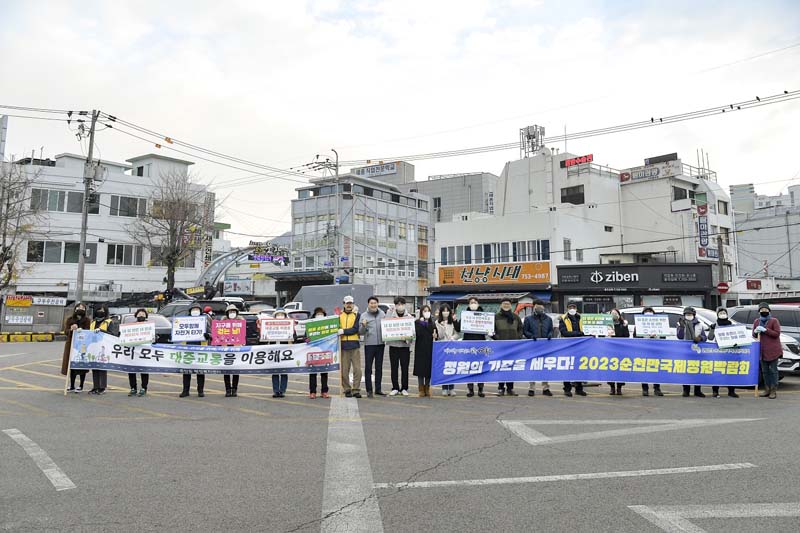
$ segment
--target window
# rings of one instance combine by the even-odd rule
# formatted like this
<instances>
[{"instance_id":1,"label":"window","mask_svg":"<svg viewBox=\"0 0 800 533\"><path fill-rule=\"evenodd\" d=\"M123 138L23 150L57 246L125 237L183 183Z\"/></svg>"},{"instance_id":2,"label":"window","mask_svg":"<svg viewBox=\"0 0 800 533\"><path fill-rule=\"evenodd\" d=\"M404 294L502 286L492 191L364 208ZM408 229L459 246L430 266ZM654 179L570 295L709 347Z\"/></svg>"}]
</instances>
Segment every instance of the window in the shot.
<instances>
[{"instance_id":1,"label":"window","mask_svg":"<svg viewBox=\"0 0 800 533\"><path fill-rule=\"evenodd\" d=\"M136 176L143 177L144 175L144 166L139 166L136 168L135 175Z\"/></svg>"},{"instance_id":2,"label":"window","mask_svg":"<svg viewBox=\"0 0 800 533\"><path fill-rule=\"evenodd\" d=\"M293 234L297 236L301 236L304 232L304 221L303 217L295 217L293 220Z\"/></svg>"},{"instance_id":3,"label":"window","mask_svg":"<svg viewBox=\"0 0 800 533\"><path fill-rule=\"evenodd\" d=\"M143 265L143 251L142 246L134 245L112 244L108 244L107 249L107 265L129 265L139 266Z\"/></svg>"},{"instance_id":4,"label":"window","mask_svg":"<svg viewBox=\"0 0 800 533\"><path fill-rule=\"evenodd\" d=\"M483 245L483 262L486 263L491 263L492 261L492 249L491 244L487 243Z\"/></svg>"},{"instance_id":5,"label":"window","mask_svg":"<svg viewBox=\"0 0 800 533\"><path fill-rule=\"evenodd\" d=\"M563 251L564 259L567 260L571 260L571 243L570 239L563 239Z\"/></svg>"},{"instance_id":6,"label":"window","mask_svg":"<svg viewBox=\"0 0 800 533\"><path fill-rule=\"evenodd\" d=\"M561 203L568 203L576 205L580 205L584 203L584 185L577 185L579 186L567 187L561 189Z\"/></svg>"},{"instance_id":7,"label":"window","mask_svg":"<svg viewBox=\"0 0 800 533\"><path fill-rule=\"evenodd\" d=\"M456 248L455 246L456 260L456 264L464 264L464 247L462 246L457 246Z\"/></svg>"},{"instance_id":8,"label":"window","mask_svg":"<svg viewBox=\"0 0 800 533\"><path fill-rule=\"evenodd\" d=\"M451 264L456 264L455 249L455 247L448 247L447 250L447 256L450 263Z\"/></svg>"},{"instance_id":9,"label":"window","mask_svg":"<svg viewBox=\"0 0 800 533\"><path fill-rule=\"evenodd\" d=\"M146 213L147 200L143 198L128 197L124 196L111 195L110 214L112 216L137 217L143 217Z\"/></svg>"},{"instance_id":10,"label":"window","mask_svg":"<svg viewBox=\"0 0 800 533\"><path fill-rule=\"evenodd\" d=\"M397 272L399 277L405 277L406 275L406 260L401 258L402 259L398 259L398 261Z\"/></svg>"},{"instance_id":11,"label":"window","mask_svg":"<svg viewBox=\"0 0 800 533\"><path fill-rule=\"evenodd\" d=\"M464 264L471 264L472 262L472 258L471 254L472 250L472 245L468 245L463 247L464 249L463 254L464 252Z\"/></svg>"},{"instance_id":12,"label":"window","mask_svg":"<svg viewBox=\"0 0 800 533\"><path fill-rule=\"evenodd\" d=\"M447 249L446 247L442 247L441 250L441 260L440 262L442 266L446 266L448 264L447 261L448 256Z\"/></svg>"},{"instance_id":13,"label":"window","mask_svg":"<svg viewBox=\"0 0 800 533\"><path fill-rule=\"evenodd\" d=\"M500 259L499 257L500 262L503 262L508 261L510 256L509 251L509 243L507 242L502 242L504 243L500 243Z\"/></svg>"},{"instance_id":14,"label":"window","mask_svg":"<svg viewBox=\"0 0 800 533\"><path fill-rule=\"evenodd\" d=\"M579 262L583 262L583 249L576 249L576 261Z\"/></svg>"},{"instance_id":15,"label":"window","mask_svg":"<svg viewBox=\"0 0 800 533\"><path fill-rule=\"evenodd\" d=\"M474 245L475 258L475 262L478 263L482 263L483 261L483 245L479 244Z\"/></svg>"},{"instance_id":16,"label":"window","mask_svg":"<svg viewBox=\"0 0 800 533\"><path fill-rule=\"evenodd\" d=\"M310 197L311 195L311 191L307 189L303 190L298 191L298 199L306 199Z\"/></svg>"},{"instance_id":17,"label":"window","mask_svg":"<svg viewBox=\"0 0 800 533\"><path fill-rule=\"evenodd\" d=\"M685 189L678 187L674 186L672 187L673 191L673 201L677 201L682 200L688 198L688 191Z\"/></svg>"},{"instance_id":18,"label":"window","mask_svg":"<svg viewBox=\"0 0 800 533\"><path fill-rule=\"evenodd\" d=\"M316 222L316 217L312 216L306 216L305 219L305 230L307 234L311 234L316 233L317 229Z\"/></svg>"},{"instance_id":19,"label":"window","mask_svg":"<svg viewBox=\"0 0 800 533\"><path fill-rule=\"evenodd\" d=\"M407 269L408 277L412 278L416 276L415 266L415 262L413 260L409 260L407 263Z\"/></svg>"},{"instance_id":20,"label":"window","mask_svg":"<svg viewBox=\"0 0 800 533\"><path fill-rule=\"evenodd\" d=\"M406 240L407 236L407 224L403 222L400 222L399 225L398 234L398 238L401 240Z\"/></svg>"},{"instance_id":21,"label":"window","mask_svg":"<svg viewBox=\"0 0 800 533\"><path fill-rule=\"evenodd\" d=\"M377 260L377 275L381 276L385 276L386 275L385 266L386 266L385 259L384 257L378 257Z\"/></svg>"},{"instance_id":22,"label":"window","mask_svg":"<svg viewBox=\"0 0 800 533\"><path fill-rule=\"evenodd\" d=\"M725 227L720 226L719 229L720 236L722 240L723 244L728 245L730 244L730 229Z\"/></svg>"},{"instance_id":23,"label":"window","mask_svg":"<svg viewBox=\"0 0 800 533\"><path fill-rule=\"evenodd\" d=\"M423 279L427 279L427 261L421 260L419 260L418 263L417 277Z\"/></svg>"},{"instance_id":24,"label":"window","mask_svg":"<svg viewBox=\"0 0 800 533\"><path fill-rule=\"evenodd\" d=\"M718 213L721 215L728 215L728 203L722 200L718 201Z\"/></svg>"},{"instance_id":25,"label":"window","mask_svg":"<svg viewBox=\"0 0 800 533\"><path fill-rule=\"evenodd\" d=\"M388 232L388 238L391 239L395 239L396 237L396 227L394 222L393 221L389 221L387 226Z\"/></svg>"},{"instance_id":26,"label":"window","mask_svg":"<svg viewBox=\"0 0 800 533\"><path fill-rule=\"evenodd\" d=\"M549 240L545 239L540 241L540 250L539 259L541 260L550 261L550 253Z\"/></svg>"},{"instance_id":27,"label":"window","mask_svg":"<svg viewBox=\"0 0 800 533\"><path fill-rule=\"evenodd\" d=\"M305 259L305 267L306 269L310 269L315 268L315 257L313 256L306 256Z\"/></svg>"},{"instance_id":28,"label":"window","mask_svg":"<svg viewBox=\"0 0 800 533\"><path fill-rule=\"evenodd\" d=\"M44 241L28 241L27 257L26 261L31 262L42 262L44 254Z\"/></svg>"},{"instance_id":29,"label":"window","mask_svg":"<svg viewBox=\"0 0 800 533\"><path fill-rule=\"evenodd\" d=\"M355 262L354 263L354 268L357 273L363 273L364 261L364 256L362 255L355 255L354 258Z\"/></svg>"},{"instance_id":30,"label":"window","mask_svg":"<svg viewBox=\"0 0 800 533\"><path fill-rule=\"evenodd\" d=\"M371 216L366 216L365 219L366 224L365 225L366 230L366 234L370 235L374 235L375 231L375 217Z\"/></svg>"},{"instance_id":31,"label":"window","mask_svg":"<svg viewBox=\"0 0 800 533\"><path fill-rule=\"evenodd\" d=\"M604 228L605 232L613 232L613 226L609 226L605 225Z\"/></svg>"},{"instance_id":32,"label":"window","mask_svg":"<svg viewBox=\"0 0 800 533\"><path fill-rule=\"evenodd\" d=\"M375 267L374 257L370 256L366 256L366 274L370 275L374 275L374 265Z\"/></svg>"},{"instance_id":33,"label":"window","mask_svg":"<svg viewBox=\"0 0 800 533\"><path fill-rule=\"evenodd\" d=\"M378 237L385 238L387 237L387 220L383 218L378 218L378 231L377 233Z\"/></svg>"},{"instance_id":34,"label":"window","mask_svg":"<svg viewBox=\"0 0 800 533\"><path fill-rule=\"evenodd\" d=\"M415 225L413 224L408 224L408 239L410 242L414 242L416 233L415 232Z\"/></svg>"},{"instance_id":35,"label":"window","mask_svg":"<svg viewBox=\"0 0 800 533\"><path fill-rule=\"evenodd\" d=\"M388 258L387 261L387 276L393 277L397 276L395 259L393 258Z\"/></svg>"},{"instance_id":36,"label":"window","mask_svg":"<svg viewBox=\"0 0 800 533\"><path fill-rule=\"evenodd\" d=\"M418 228L418 239L416 239L420 242L427 242L428 238L428 228L425 226L419 225Z\"/></svg>"},{"instance_id":37,"label":"window","mask_svg":"<svg viewBox=\"0 0 800 533\"><path fill-rule=\"evenodd\" d=\"M80 254L80 244L73 242L66 242L64 245L64 256L63 263L78 263ZM97 243L86 243L86 250L88 250L88 255L85 261L88 264L95 264L97 259Z\"/></svg>"},{"instance_id":38,"label":"window","mask_svg":"<svg viewBox=\"0 0 800 533\"><path fill-rule=\"evenodd\" d=\"M44 189L32 189L31 194L31 209L41 211L65 212L67 191L52 190ZM70 212L81 212L82 207L79 200L77 211ZM79 194L82 201L82 193L69 193L72 194Z\"/></svg>"},{"instance_id":39,"label":"window","mask_svg":"<svg viewBox=\"0 0 800 533\"><path fill-rule=\"evenodd\" d=\"M512 255L513 261L527 261L527 243L524 241L520 241L518 242L512 242Z\"/></svg>"},{"instance_id":40,"label":"window","mask_svg":"<svg viewBox=\"0 0 800 533\"><path fill-rule=\"evenodd\" d=\"M428 210L428 202L424 200L420 200L419 199L418 204L419 209Z\"/></svg>"},{"instance_id":41,"label":"window","mask_svg":"<svg viewBox=\"0 0 800 533\"><path fill-rule=\"evenodd\" d=\"M364 234L364 215L362 214L356 214L355 217L355 232L359 234Z\"/></svg>"},{"instance_id":42,"label":"window","mask_svg":"<svg viewBox=\"0 0 800 533\"><path fill-rule=\"evenodd\" d=\"M302 268L303 258L300 256L295 256L294 259L294 263L293 261L294 267L292 267L296 270L301 270Z\"/></svg>"},{"instance_id":43,"label":"window","mask_svg":"<svg viewBox=\"0 0 800 533\"><path fill-rule=\"evenodd\" d=\"M196 252L190 251L187 256L178 261L176 265L177 268L195 268ZM162 257L162 248L156 247L152 249L151 255L150 266L165 266Z\"/></svg>"},{"instance_id":44,"label":"window","mask_svg":"<svg viewBox=\"0 0 800 533\"><path fill-rule=\"evenodd\" d=\"M436 210L440 210L441 208L441 197L434 197L433 200L433 209Z\"/></svg>"}]
</instances>

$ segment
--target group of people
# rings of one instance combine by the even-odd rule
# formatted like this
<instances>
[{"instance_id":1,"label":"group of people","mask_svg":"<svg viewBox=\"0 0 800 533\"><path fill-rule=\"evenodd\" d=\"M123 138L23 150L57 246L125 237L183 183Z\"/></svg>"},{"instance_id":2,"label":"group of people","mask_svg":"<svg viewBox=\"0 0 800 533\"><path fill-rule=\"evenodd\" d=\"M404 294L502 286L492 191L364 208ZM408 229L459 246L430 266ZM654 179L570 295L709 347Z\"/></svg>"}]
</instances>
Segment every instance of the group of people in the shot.
<instances>
[{"instance_id":1,"label":"group of people","mask_svg":"<svg viewBox=\"0 0 800 533\"><path fill-rule=\"evenodd\" d=\"M435 311L428 305L422 306L417 315L409 309L404 297L397 297L388 315L379 307L379 300L375 295L369 298L366 310L362 313L357 310L352 296L345 296L339 320L341 386L345 397L361 398L361 349L363 344L366 397L388 396L381 388L385 346L389 346L391 385L389 396L409 396L409 370L417 377L419 397L430 397L433 348L435 341L458 340L550 340L554 337L580 337L585 335L581 318L575 303L570 303L556 326L541 300L534 301L532 314L523 319L512 310L512 301L504 297L494 318L494 335L489 336L468 332L462 333L460 323L450 305L443 304ZM778 360L782 354L779 320L772 316L767 302L759 306L759 316L753 324L753 337L760 340L760 363L765 385L762 397L777 398ZM73 332L78 329L100 330L118 336L119 324L105 306L96 309L92 321L88 318L85 304L79 302L65 324L66 339L62 364L62 374L66 375ZM696 343L715 339L716 327L732 325L724 308L717 309L717 321L706 331L693 307L686 307L677 327L676 338ZM384 342L381 331L381 320L414 317L414 338ZM608 337L631 337L631 330L619 309L612 309ZM329 398L328 373L311 373L309 377L309 398L316 399L318 380L322 398ZM141 373L141 388L137 388L137 375L132 372L129 376L130 396L146 396L149 374ZM272 374L273 398L284 398L288 384L288 374ZM69 371L69 392L82 392L87 370ZM104 394L107 387L107 371L94 369L92 395ZM224 374L225 397L238 397L239 374ZM563 382L563 394L567 397L587 395L583 382ZM211 331L212 311L197 304L189 308L189 316L206 316L207 331ZM497 396L518 396L513 382L500 382L496 391ZM699 385L683 385L683 396L706 397ZM189 397L192 373L184 373L181 397ZM625 383L609 381L610 395L622 395ZM197 373L197 396L204 397L205 374ZM146 309L138 309L134 314L137 322L144 322L149 318ZM456 396L455 385L442 385L442 396ZM232 320L239 317L237 306L229 305L225 316ZM468 310L483 311L477 298L469 298ZM328 313L319 306L312 314L312 318L324 318ZM548 382L541 382L542 395L553 396ZM475 397L475 383L468 383L466 397ZM477 383L477 397L485 397L485 383ZM650 396L650 384L642 383L642 396ZM527 395L535 397L535 382L529 382ZM663 396L660 384L653 384L653 395ZM273 314L273 318L286 318L286 312L280 309ZM655 315L653 307L644 307L642 315ZM738 397L734 387L727 387L729 397ZM206 332L206 340L186 344L207 344L211 337ZM719 386L713 386L712 395L719 398ZM412 345L414 352L413 370L410 366ZM307 342L296 335L292 342Z\"/></svg>"}]
</instances>

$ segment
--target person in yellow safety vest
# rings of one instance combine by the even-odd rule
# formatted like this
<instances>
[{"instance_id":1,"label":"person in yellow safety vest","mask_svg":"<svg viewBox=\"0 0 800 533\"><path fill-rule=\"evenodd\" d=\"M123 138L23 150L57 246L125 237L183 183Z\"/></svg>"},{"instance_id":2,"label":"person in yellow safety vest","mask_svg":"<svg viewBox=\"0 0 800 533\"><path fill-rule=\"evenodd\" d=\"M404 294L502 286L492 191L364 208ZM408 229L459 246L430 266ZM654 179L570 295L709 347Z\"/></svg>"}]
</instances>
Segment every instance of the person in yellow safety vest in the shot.
<instances>
[{"instance_id":1,"label":"person in yellow safety vest","mask_svg":"<svg viewBox=\"0 0 800 533\"><path fill-rule=\"evenodd\" d=\"M341 341L341 382L345 397L361 398L360 387L362 374L361 367L361 361L359 353L360 344L359 335L360 314L354 308L354 300L352 296L348 295L343 298L343 312L339 315L340 327L338 331ZM353 384L349 381L349 376L351 365L353 370Z\"/></svg>"},{"instance_id":2,"label":"person in yellow safety vest","mask_svg":"<svg viewBox=\"0 0 800 533\"><path fill-rule=\"evenodd\" d=\"M109 316L108 308L104 304L95 310L93 319L90 325L90 330L98 330L113 335L118 336L118 327L112 317ZM100 395L104 394L107 387L107 371L99 369L92 369L93 389L88 393L94 395Z\"/></svg>"},{"instance_id":3,"label":"person in yellow safety vest","mask_svg":"<svg viewBox=\"0 0 800 533\"><path fill-rule=\"evenodd\" d=\"M577 311L577 305L574 303L569 303L567 307L567 314L560 316L559 329L561 337L580 337L584 336L582 328L581 316ZM582 397L587 395L583 388L583 382L563 382L564 395L568 397L572 397L572 388L575 387L575 393Z\"/></svg>"}]
</instances>

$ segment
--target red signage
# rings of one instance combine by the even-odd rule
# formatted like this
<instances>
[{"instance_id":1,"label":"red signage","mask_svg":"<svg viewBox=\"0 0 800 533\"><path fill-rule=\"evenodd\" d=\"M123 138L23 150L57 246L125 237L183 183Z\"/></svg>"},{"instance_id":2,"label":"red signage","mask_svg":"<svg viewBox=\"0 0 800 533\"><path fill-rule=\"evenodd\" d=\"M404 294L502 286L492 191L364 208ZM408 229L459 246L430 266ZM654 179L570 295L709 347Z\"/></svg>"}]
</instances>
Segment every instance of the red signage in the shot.
<instances>
[{"instance_id":1,"label":"red signage","mask_svg":"<svg viewBox=\"0 0 800 533\"><path fill-rule=\"evenodd\" d=\"M762 286L761 280L757 279L750 279L746 280L746 288L749 290L761 290Z\"/></svg>"},{"instance_id":2,"label":"red signage","mask_svg":"<svg viewBox=\"0 0 800 533\"><path fill-rule=\"evenodd\" d=\"M706 216L708 213L708 208L707 204L702 204L704 205L697 205L697 212L698 216Z\"/></svg>"},{"instance_id":3,"label":"red signage","mask_svg":"<svg viewBox=\"0 0 800 533\"><path fill-rule=\"evenodd\" d=\"M631 173L629 172L622 172L618 175L620 176L620 181L622 182L626 182L631 180Z\"/></svg>"},{"instance_id":4,"label":"red signage","mask_svg":"<svg viewBox=\"0 0 800 533\"><path fill-rule=\"evenodd\" d=\"M593 162L593 154L589 154L582 156L578 157L564 160L560 162L560 168L566 168L577 165L590 163Z\"/></svg>"},{"instance_id":5,"label":"red signage","mask_svg":"<svg viewBox=\"0 0 800 533\"><path fill-rule=\"evenodd\" d=\"M719 282L716 287L720 294L724 294L728 292L730 287L729 288L729 284L726 282Z\"/></svg>"}]
</instances>

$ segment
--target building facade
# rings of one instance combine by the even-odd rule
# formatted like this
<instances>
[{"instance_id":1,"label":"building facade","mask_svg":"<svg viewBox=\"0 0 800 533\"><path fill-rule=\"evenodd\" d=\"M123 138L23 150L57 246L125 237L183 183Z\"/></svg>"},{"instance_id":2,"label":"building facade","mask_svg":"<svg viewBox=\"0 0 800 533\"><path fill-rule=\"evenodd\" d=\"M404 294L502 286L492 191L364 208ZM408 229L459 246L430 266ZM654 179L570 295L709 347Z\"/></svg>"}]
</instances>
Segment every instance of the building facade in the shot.
<instances>
[{"instance_id":1,"label":"building facade","mask_svg":"<svg viewBox=\"0 0 800 533\"><path fill-rule=\"evenodd\" d=\"M89 206L84 298L88 301L106 301L132 294L163 290L166 270L150 252L134 242L129 233L131 223L151 208L150 202L157 178L175 172L186 173L192 162L151 154L130 159L125 163L101 162ZM22 273L11 288L14 292L37 295L53 295L74 298L80 248L81 214L84 192L83 180L85 157L73 154L59 154L52 160L19 160L20 169L33 177L32 185L26 196L39 214L30 238L22 245ZM220 253L231 244L224 240L224 225L215 230L220 239L214 239L213 213L214 195L207 191L201 191L211 207L209 224L196 251L184 259L176 272L176 287L190 287L194 285L206 263L211 261L215 251Z\"/></svg>"}]
</instances>

